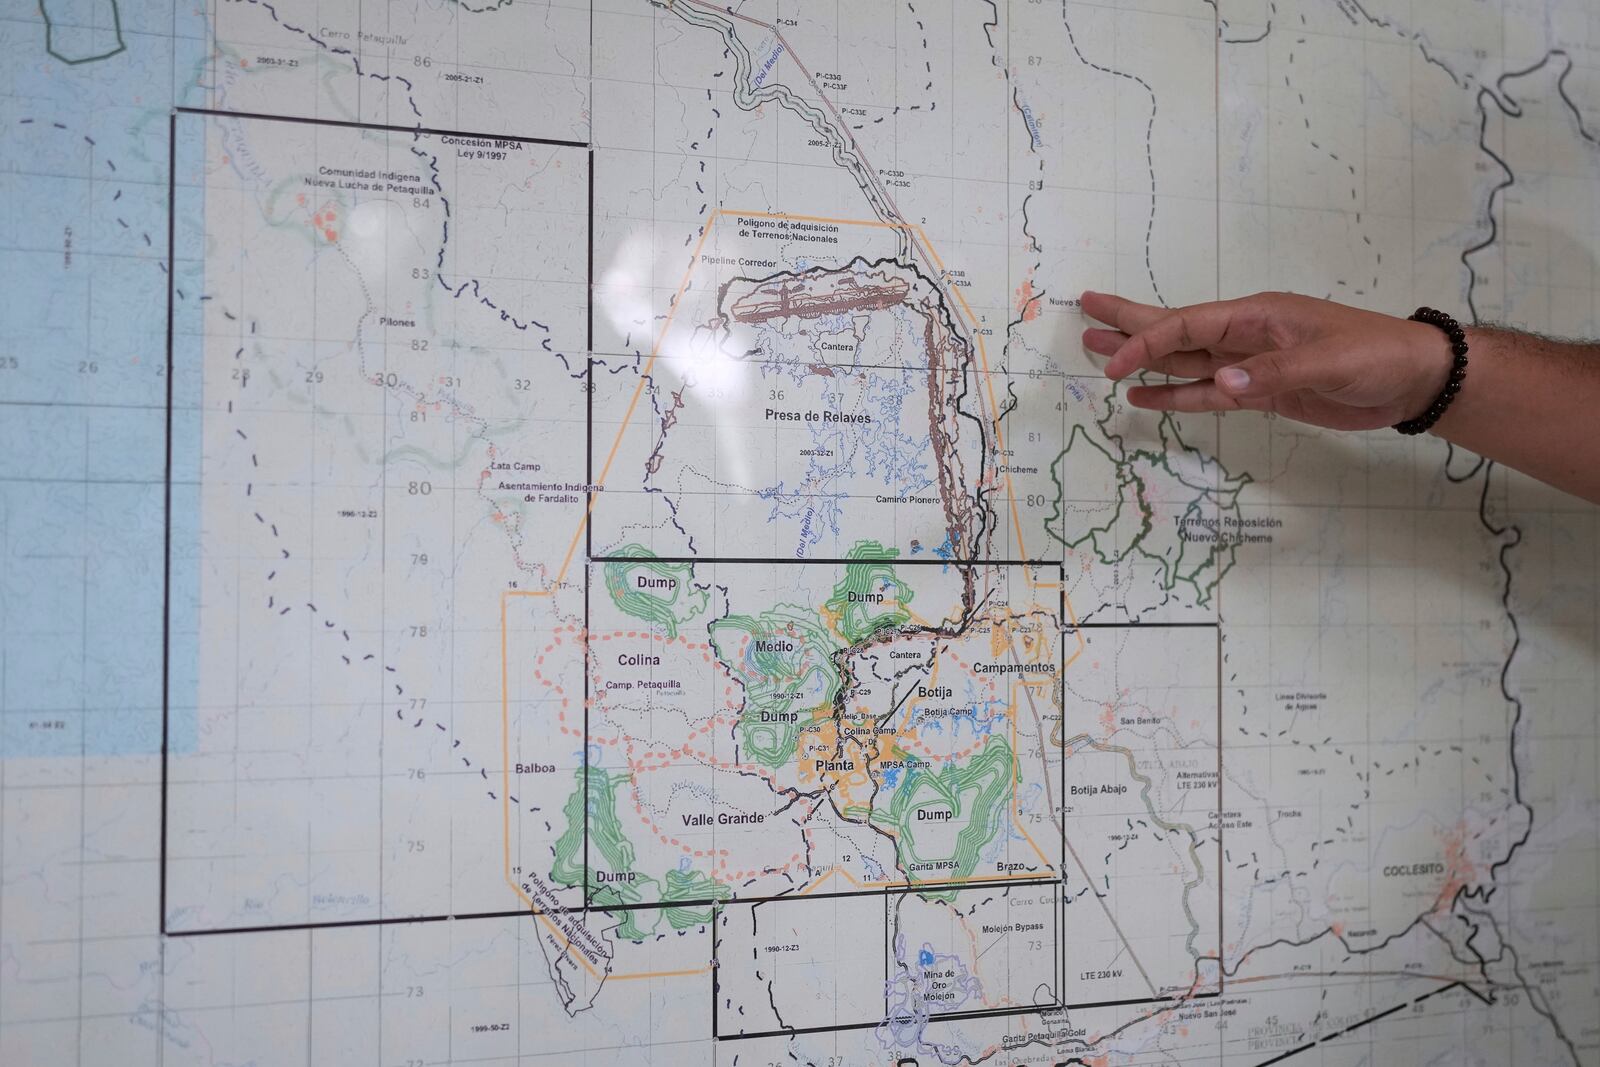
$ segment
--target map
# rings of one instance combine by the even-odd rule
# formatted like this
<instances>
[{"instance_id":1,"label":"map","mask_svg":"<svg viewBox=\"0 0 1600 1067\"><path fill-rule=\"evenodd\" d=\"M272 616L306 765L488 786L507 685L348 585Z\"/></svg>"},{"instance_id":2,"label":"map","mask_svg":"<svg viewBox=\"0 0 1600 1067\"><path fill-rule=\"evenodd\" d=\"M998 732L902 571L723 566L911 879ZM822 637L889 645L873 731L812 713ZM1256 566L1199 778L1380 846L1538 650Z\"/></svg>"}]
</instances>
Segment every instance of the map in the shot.
<instances>
[{"instance_id":1,"label":"map","mask_svg":"<svg viewBox=\"0 0 1600 1067\"><path fill-rule=\"evenodd\" d=\"M0 5L0 670L0 1064L324 1064L1117 1065L1600 1064L1600 512L1433 438L1333 434L1268 416L1159 415L1131 409L1080 344L1085 288L1171 306L1278 288L1404 315L1420 304L1560 336L1600 337L1600 24L1587 0L817 0L21 1Z\"/></svg>"}]
</instances>

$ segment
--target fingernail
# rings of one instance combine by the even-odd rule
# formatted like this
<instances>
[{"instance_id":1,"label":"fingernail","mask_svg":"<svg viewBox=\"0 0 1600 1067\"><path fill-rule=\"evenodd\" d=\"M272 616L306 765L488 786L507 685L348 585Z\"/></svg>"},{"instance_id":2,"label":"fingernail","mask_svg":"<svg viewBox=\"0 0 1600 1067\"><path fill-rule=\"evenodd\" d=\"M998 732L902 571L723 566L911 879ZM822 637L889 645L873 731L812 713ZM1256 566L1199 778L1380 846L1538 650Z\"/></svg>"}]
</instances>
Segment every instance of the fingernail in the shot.
<instances>
[{"instance_id":1,"label":"fingernail","mask_svg":"<svg viewBox=\"0 0 1600 1067\"><path fill-rule=\"evenodd\" d=\"M1246 371L1237 367L1227 367L1216 371L1215 378L1216 383L1227 391L1236 393L1244 391L1249 386L1250 376Z\"/></svg>"}]
</instances>

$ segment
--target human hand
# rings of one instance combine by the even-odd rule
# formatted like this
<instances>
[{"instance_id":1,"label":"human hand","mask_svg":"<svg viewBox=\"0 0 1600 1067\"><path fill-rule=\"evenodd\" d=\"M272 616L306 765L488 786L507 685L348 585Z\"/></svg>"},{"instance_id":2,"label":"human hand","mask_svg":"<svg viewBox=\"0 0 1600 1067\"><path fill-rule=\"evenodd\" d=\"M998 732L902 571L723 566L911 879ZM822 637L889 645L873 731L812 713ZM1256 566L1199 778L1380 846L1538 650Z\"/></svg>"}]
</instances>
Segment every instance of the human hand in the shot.
<instances>
[{"instance_id":1,"label":"human hand","mask_svg":"<svg viewBox=\"0 0 1600 1067\"><path fill-rule=\"evenodd\" d=\"M1182 412L1260 410L1331 429L1357 430L1387 427L1422 414L1444 386L1453 358L1446 335L1436 327L1309 297L1274 292L1174 309L1141 304L1107 294L1085 291L1081 305L1086 315L1113 328L1087 328L1082 341L1088 351L1110 357L1104 373L1117 382L1140 371L1192 380L1180 384L1140 385L1128 389L1127 401L1137 407Z\"/></svg>"}]
</instances>

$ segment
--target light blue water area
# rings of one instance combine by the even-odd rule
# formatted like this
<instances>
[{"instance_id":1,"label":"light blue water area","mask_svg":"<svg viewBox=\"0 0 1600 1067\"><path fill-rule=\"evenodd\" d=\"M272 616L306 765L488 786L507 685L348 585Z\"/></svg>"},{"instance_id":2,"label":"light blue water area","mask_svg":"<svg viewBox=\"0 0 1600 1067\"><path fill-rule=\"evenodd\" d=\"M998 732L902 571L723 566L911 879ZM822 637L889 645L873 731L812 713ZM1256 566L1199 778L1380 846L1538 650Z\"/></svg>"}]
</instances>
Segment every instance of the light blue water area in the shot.
<instances>
[{"instance_id":1,"label":"light blue water area","mask_svg":"<svg viewBox=\"0 0 1600 1067\"><path fill-rule=\"evenodd\" d=\"M189 18L174 22L171 5L122 5L124 49L98 49L89 37L55 40L56 48L112 55L72 65L48 54L42 18L0 19L0 51L20 61L6 64L0 85L0 279L6 310L0 318L0 758L155 753L161 745L165 520L168 156L173 84L192 84L201 53ZM193 687L176 695L170 738L174 751L193 747ZM173 543L195 543L199 523L192 506L173 508ZM180 677L192 680L193 643L173 645ZM198 336L180 338L174 358L199 366Z\"/></svg>"}]
</instances>

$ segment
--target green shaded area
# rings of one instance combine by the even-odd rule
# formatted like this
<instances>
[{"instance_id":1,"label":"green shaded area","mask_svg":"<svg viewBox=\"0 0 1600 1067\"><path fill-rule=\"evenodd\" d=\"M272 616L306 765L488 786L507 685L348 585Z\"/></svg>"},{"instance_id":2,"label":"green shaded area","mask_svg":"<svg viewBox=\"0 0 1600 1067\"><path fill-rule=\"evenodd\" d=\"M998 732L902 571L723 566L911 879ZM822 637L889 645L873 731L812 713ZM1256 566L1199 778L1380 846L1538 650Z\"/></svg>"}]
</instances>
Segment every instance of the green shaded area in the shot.
<instances>
[{"instance_id":1,"label":"green shaded area","mask_svg":"<svg viewBox=\"0 0 1600 1067\"><path fill-rule=\"evenodd\" d=\"M745 691L739 730L742 757L775 769L795 761L801 732L817 707L831 707L842 687L837 655L846 647L860 644L883 629L906 625L912 618L905 608L915 593L900 580L890 563L898 553L873 540L859 541L849 549L844 575L820 610L782 603L754 615L728 615L715 621L708 627L713 651ZM836 620L837 635L828 627L823 615Z\"/></svg>"},{"instance_id":2,"label":"green shaded area","mask_svg":"<svg viewBox=\"0 0 1600 1067\"><path fill-rule=\"evenodd\" d=\"M592 768L576 770L574 791L562 808L566 826L555 845L550 877L554 883L570 886L584 884L589 902L595 906L682 901L721 901L731 896L731 890L699 871L668 870L661 880L638 872L634 847L624 833L617 811L617 795L631 780L629 773ZM623 940L644 940L663 921L676 930L711 922L713 906L708 902L654 910L617 912L621 919L615 935ZM586 814L590 859L596 864L585 870L583 851ZM624 878L601 882L596 875L597 870Z\"/></svg>"},{"instance_id":3,"label":"green shaded area","mask_svg":"<svg viewBox=\"0 0 1600 1067\"><path fill-rule=\"evenodd\" d=\"M837 631L851 644L862 642L880 630L900 627L911 621L911 615L905 608L914 597L914 591L902 584L889 561L898 555L898 550L887 549L876 541L861 541L851 548L847 558L864 562L847 562L843 579L834 586L833 595L823 606L835 618Z\"/></svg>"},{"instance_id":4,"label":"green shaded area","mask_svg":"<svg viewBox=\"0 0 1600 1067\"><path fill-rule=\"evenodd\" d=\"M604 568L604 582L608 593L619 610L660 628L668 639L676 639L682 627L707 610L710 602L710 591L692 587L693 565L658 562L649 550L636 544L631 544L618 551L626 560L607 563Z\"/></svg>"},{"instance_id":5,"label":"green shaded area","mask_svg":"<svg viewBox=\"0 0 1600 1067\"><path fill-rule=\"evenodd\" d=\"M783 603L756 615L727 615L709 626L710 642L716 654L744 688L744 704L738 728L742 758L777 768L794 762L801 730L813 707L832 704L840 689L840 675L833 657L839 647L813 611Z\"/></svg>"},{"instance_id":6,"label":"green shaded area","mask_svg":"<svg viewBox=\"0 0 1600 1067\"><path fill-rule=\"evenodd\" d=\"M731 897L732 892L729 887L698 871L682 871L674 869L666 872L662 901L722 901ZM661 918L674 930L709 924L714 916L714 905L709 903L663 908Z\"/></svg>"},{"instance_id":7,"label":"green shaded area","mask_svg":"<svg viewBox=\"0 0 1600 1067\"><path fill-rule=\"evenodd\" d=\"M609 773L601 768L575 770L576 788L562 808L567 826L555 844L551 875L553 881L566 886L584 884L590 900L607 903L635 903L654 898L643 891L655 881L635 871L635 850L625 835L616 808L617 793L631 778L626 772ZM602 862L600 868L612 874L633 874L633 880L601 883L594 877L595 868L585 869L583 851L586 814L587 818L590 856Z\"/></svg>"},{"instance_id":8,"label":"green shaded area","mask_svg":"<svg viewBox=\"0 0 1600 1067\"><path fill-rule=\"evenodd\" d=\"M1238 542L1228 531L1239 529L1238 493L1253 480L1248 474L1232 476L1217 461L1184 442L1171 415L1163 415L1158 422L1158 447L1131 447L1107 426L1117 411L1114 396L1092 429L1083 423L1073 425L1065 447L1049 467L1055 493L1045 527L1050 536L1070 549L1089 548L1101 563L1115 565L1136 556L1156 566L1161 587L1169 592L1184 584L1191 589L1198 605L1208 604L1221 578L1236 562ZM1069 459L1105 462L1114 472L1116 499L1110 516L1093 525L1077 513L1069 514L1065 468ZM1163 479L1182 487L1188 495L1180 511L1162 517L1161 522L1174 524L1175 533L1164 547L1157 545L1152 481ZM1199 468L1195 471L1176 469L1171 459L1186 454Z\"/></svg>"},{"instance_id":9,"label":"green shaded area","mask_svg":"<svg viewBox=\"0 0 1600 1067\"><path fill-rule=\"evenodd\" d=\"M901 864L910 881L944 881L969 877L975 872L981 848L993 839L1005 816L1004 806L1008 803L1017 773L1015 755L1004 737L993 736L976 755L963 763L947 762L937 771L922 767L908 769L887 806L872 811L873 822L896 830L900 845ZM926 854L918 845L919 832L945 823L917 819L918 809L951 813L948 823L959 825L953 852L948 855ZM947 860L950 865L924 869L916 865ZM931 899L953 899L954 892L926 895Z\"/></svg>"},{"instance_id":10,"label":"green shaded area","mask_svg":"<svg viewBox=\"0 0 1600 1067\"><path fill-rule=\"evenodd\" d=\"M102 53L71 58L58 50L55 39L56 25L50 16L48 0L39 0L38 8L45 25L45 50L52 58L69 65L76 65L108 59L126 50L126 44L121 32L120 13L116 0L104 0L109 3L112 19L112 27L116 41L116 47ZM93 27L75 27L74 28L90 29Z\"/></svg>"}]
</instances>

